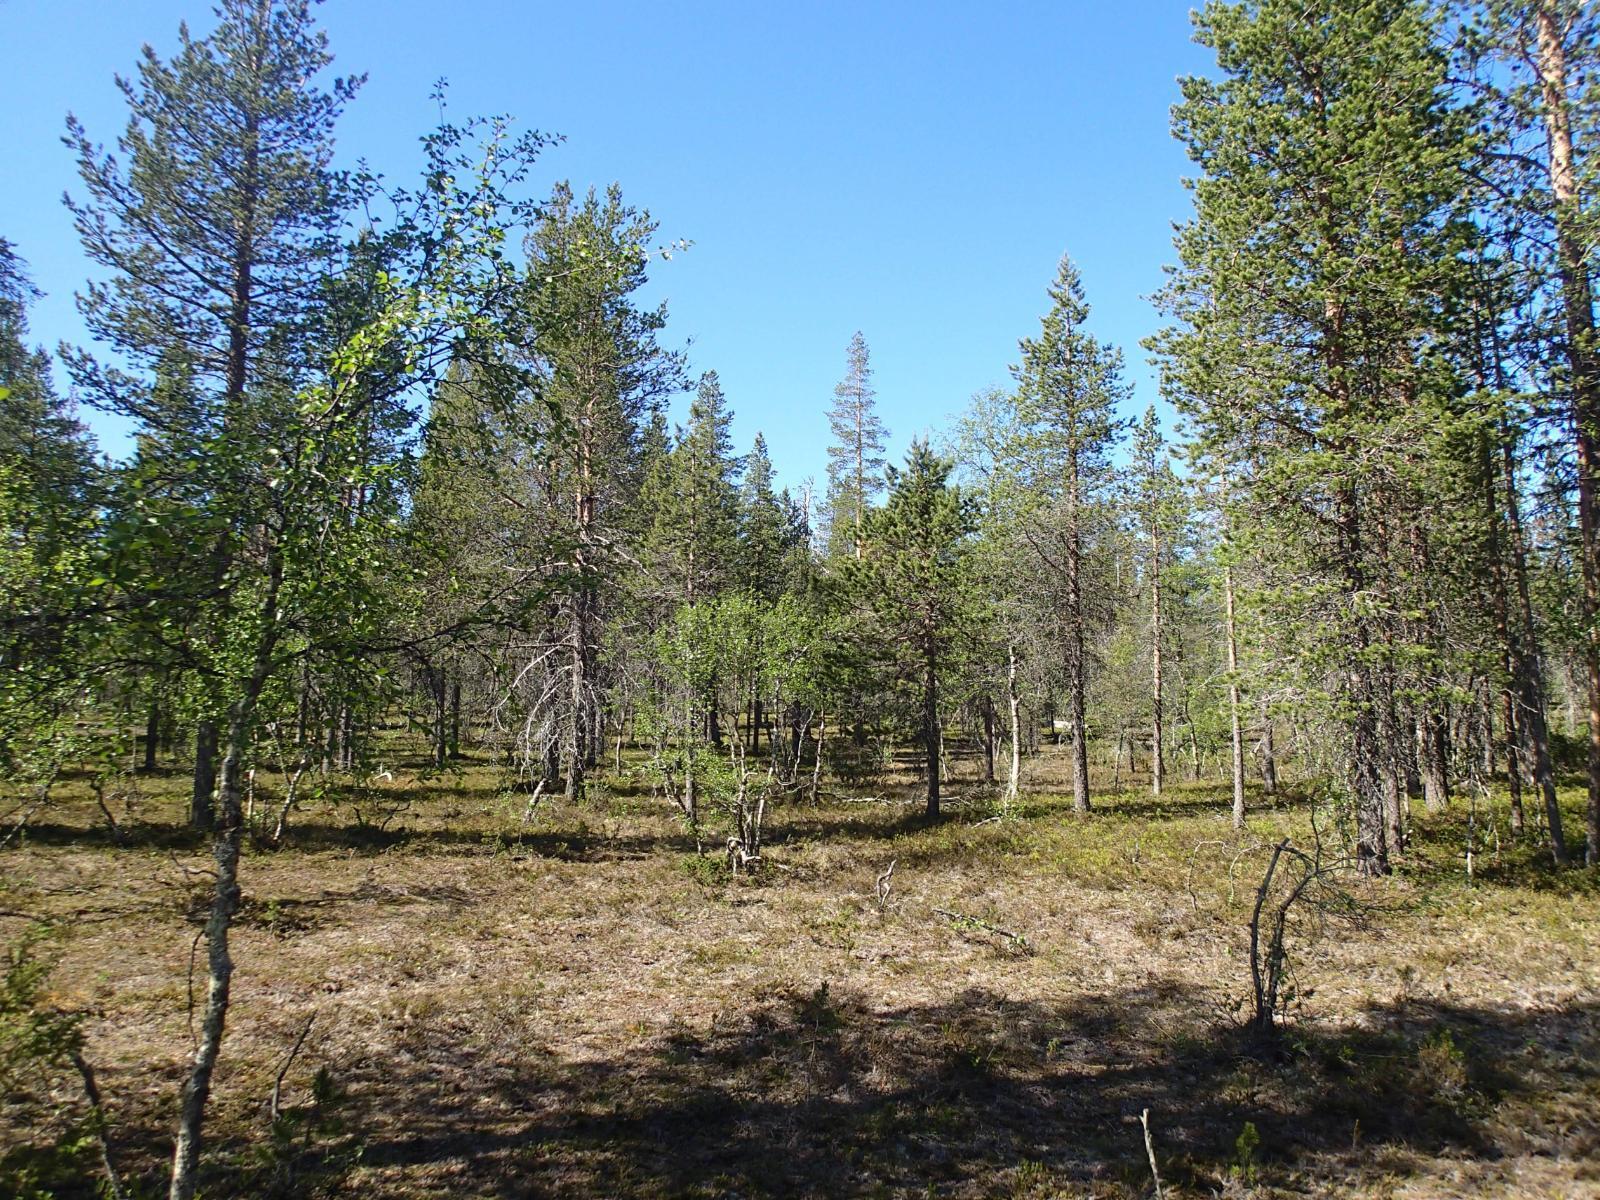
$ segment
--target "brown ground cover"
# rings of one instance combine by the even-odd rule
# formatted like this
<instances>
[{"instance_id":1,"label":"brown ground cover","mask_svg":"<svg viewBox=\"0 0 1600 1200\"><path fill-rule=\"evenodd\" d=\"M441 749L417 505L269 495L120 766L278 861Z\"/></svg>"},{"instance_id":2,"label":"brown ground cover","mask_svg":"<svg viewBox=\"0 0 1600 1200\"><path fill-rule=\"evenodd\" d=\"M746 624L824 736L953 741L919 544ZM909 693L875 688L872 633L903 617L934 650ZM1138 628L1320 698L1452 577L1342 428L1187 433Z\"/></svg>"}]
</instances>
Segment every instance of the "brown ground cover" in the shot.
<instances>
[{"instance_id":1,"label":"brown ground cover","mask_svg":"<svg viewBox=\"0 0 1600 1200\"><path fill-rule=\"evenodd\" d=\"M1532 847L1513 845L1488 801L1415 822L1415 841L1397 878L1356 891L1357 913L1297 932L1285 1034L1269 1045L1247 1035L1248 921L1267 846L1286 835L1310 845L1313 807L1302 798L1256 803L1243 844L1230 833L1224 790L1206 784L1101 797L1091 819L1074 819L1045 757L1012 814L969 786L940 825L923 823L905 782L777 808L759 876L735 879L702 858L665 806L628 785L604 787L578 808L547 800L530 823L485 764L431 778L407 766L359 794L331 793L297 814L287 844L246 856L234 1002L209 1125L207 1196L335 1193L381 1197L1145 1196L1152 1190L1140 1116L1146 1112L1167 1196L1600 1196L1600 900L1593 871L1553 881ZM110 1138L128 1176L156 1179L166 1152L189 1035L189 965L205 895L205 846L178 828L184 778L144 779L113 840L87 791L75 789L0 855L7 941L32 913L56 921L52 1002L89 1013L86 1044L112 1115ZM7 1100L3 1149L40 1137L51 1100L70 1114L76 1080L36 1079ZM267 1108L279 1068L312 1015L312 1028L283 1078L283 1105L299 1121L270 1136ZM892 860L892 889L881 908L874 881Z\"/></svg>"}]
</instances>

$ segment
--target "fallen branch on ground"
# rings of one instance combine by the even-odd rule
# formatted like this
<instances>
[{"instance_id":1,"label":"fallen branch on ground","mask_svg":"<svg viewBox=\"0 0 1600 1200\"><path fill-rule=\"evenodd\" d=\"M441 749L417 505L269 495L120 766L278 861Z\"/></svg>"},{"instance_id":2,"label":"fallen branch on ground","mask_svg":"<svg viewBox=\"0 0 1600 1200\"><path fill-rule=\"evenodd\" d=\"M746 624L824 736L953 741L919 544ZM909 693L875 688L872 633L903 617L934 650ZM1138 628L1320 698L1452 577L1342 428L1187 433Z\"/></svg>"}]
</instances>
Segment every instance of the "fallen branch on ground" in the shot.
<instances>
[{"instance_id":1,"label":"fallen branch on ground","mask_svg":"<svg viewBox=\"0 0 1600 1200\"><path fill-rule=\"evenodd\" d=\"M1026 936L972 916L941 908L934 908L934 912L945 917L955 923L969 925L1007 938L1020 945L1027 945Z\"/></svg>"}]
</instances>

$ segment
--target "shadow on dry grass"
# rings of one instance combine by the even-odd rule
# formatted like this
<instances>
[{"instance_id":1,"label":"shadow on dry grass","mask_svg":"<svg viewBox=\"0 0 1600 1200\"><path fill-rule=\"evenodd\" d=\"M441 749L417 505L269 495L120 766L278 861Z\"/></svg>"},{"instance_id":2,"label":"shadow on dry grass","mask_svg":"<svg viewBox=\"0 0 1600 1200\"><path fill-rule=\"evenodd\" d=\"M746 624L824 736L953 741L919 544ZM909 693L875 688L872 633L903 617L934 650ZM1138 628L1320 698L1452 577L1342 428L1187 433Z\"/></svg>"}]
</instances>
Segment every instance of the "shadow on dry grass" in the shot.
<instances>
[{"instance_id":1,"label":"shadow on dry grass","mask_svg":"<svg viewBox=\"0 0 1600 1200\"><path fill-rule=\"evenodd\" d=\"M1577 1059L1567 1081L1592 1090L1600 1060L1594 1004L1510 1019L1497 1012L1422 1003L1369 1011L1360 1030L1295 1030L1274 1046L1260 1046L1228 1025L1185 1037L1160 1032L1204 1000L1170 988L1121 991L1076 1006L1021 1003L977 988L928 1007L873 1008L862 996L816 991L738 998L710 1031L675 1030L628 1054L588 1061L475 1054L439 1041L413 1046L393 1061L355 1064L349 1082L368 1108L367 1166L471 1183L473 1194L499 1196L694 1196L993 1195L1002 1180L1014 1195L1138 1195L1149 1181L1137 1116L1149 1108L1165 1182L1198 1196L1254 1178L1279 1184L1370 1168L1403 1175L1405 1153L1492 1160L1501 1153L1486 1124L1497 1102L1544 1086L1524 1072L1531 1054ZM1582 1145L1600 1146L1593 1107L1569 1113ZM1259 1133L1257 1149L1239 1149L1245 1121Z\"/></svg>"}]
</instances>

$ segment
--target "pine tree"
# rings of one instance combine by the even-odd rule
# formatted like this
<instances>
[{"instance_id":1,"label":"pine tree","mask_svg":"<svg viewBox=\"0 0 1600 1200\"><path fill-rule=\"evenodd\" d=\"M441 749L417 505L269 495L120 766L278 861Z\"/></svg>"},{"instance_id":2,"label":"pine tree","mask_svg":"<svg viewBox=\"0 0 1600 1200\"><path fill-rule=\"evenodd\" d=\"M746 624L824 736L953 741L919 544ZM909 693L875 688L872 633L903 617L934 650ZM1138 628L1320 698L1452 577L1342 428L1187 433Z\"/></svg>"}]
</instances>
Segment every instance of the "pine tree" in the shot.
<instances>
[{"instance_id":1,"label":"pine tree","mask_svg":"<svg viewBox=\"0 0 1600 1200\"><path fill-rule=\"evenodd\" d=\"M1586 862L1600 863L1600 532L1600 330L1596 323L1592 252L1596 232L1594 203L1597 187L1591 149L1600 133L1600 23L1592 7L1572 0L1495 0L1464 11L1463 69L1489 111L1486 125L1498 139L1476 166L1488 183L1482 205L1496 217L1497 261L1519 271L1505 292L1504 313L1484 314L1497 343L1504 322L1521 352L1540 364L1545 394L1534 398L1539 422L1571 452L1572 469L1559 475L1570 482L1579 532L1576 605L1582 614L1572 648L1583 665L1588 717ZM1534 742L1544 718L1531 698L1523 714ZM1516 353L1496 346L1492 355L1498 368ZM1531 678L1519 684L1519 692L1532 697L1541 685ZM1551 843L1557 862L1566 860L1565 846ZM1524 672L1538 661L1535 654L1520 658Z\"/></svg>"},{"instance_id":2,"label":"pine tree","mask_svg":"<svg viewBox=\"0 0 1600 1200\"><path fill-rule=\"evenodd\" d=\"M539 453L540 500L547 508L550 543L538 551L562 563L564 595L558 616L565 660L563 753L568 795L577 796L587 767L596 760L600 733L595 719L604 706L599 656L601 634L619 597L626 560L624 539L642 480L645 421L682 379L682 356L664 349L657 340L666 320L665 308L643 309L634 295L645 284L649 240L658 228L649 215L627 206L615 184L601 197L592 190L579 202L563 183L555 189L526 245L530 256L524 301L545 403L554 413Z\"/></svg>"},{"instance_id":3,"label":"pine tree","mask_svg":"<svg viewBox=\"0 0 1600 1200\"><path fill-rule=\"evenodd\" d=\"M1462 293L1460 212L1469 146L1466 121L1448 105L1448 70L1427 8L1404 0L1364 5L1256 0L1239 5L1210 4L1197 20L1198 40L1216 50L1221 77L1186 79L1174 129L1204 173L1194 185L1197 218L1179 233L1180 266L1163 302L1185 325L1157 343L1166 357L1168 392L1194 416L1203 446L1226 462L1229 487L1262 526L1250 543L1273 558L1299 611L1294 628L1313 635L1302 662L1335 696L1364 870L1383 873L1402 826L1399 665L1406 657L1405 601L1396 587L1415 575L1409 559L1422 507L1409 450L1443 415L1458 384L1431 351L1445 338L1442 304Z\"/></svg>"},{"instance_id":4,"label":"pine tree","mask_svg":"<svg viewBox=\"0 0 1600 1200\"><path fill-rule=\"evenodd\" d=\"M88 200L69 203L84 250L111 278L90 285L79 300L88 330L145 378L102 368L84 353L68 358L75 380L95 403L130 418L148 438L248 430L267 436L287 418L288 397L308 366L300 354L336 243L332 236L341 201L339 181L330 171L333 123L360 81L337 79L326 92L312 82L332 63L325 37L311 22L307 0L224 0L216 29L202 39L180 26L180 51L166 62L147 46L136 80L118 80L131 115L115 156L103 151L74 117L67 124ZM211 503L187 538L195 559L173 578L189 582L212 638L228 621L226 577L252 526L232 478L214 470L203 478ZM196 429L177 430L149 381L180 360L206 403ZM219 702L204 703L198 736L194 817L198 827L210 826ZM197 470L221 460L201 453Z\"/></svg>"},{"instance_id":5,"label":"pine tree","mask_svg":"<svg viewBox=\"0 0 1600 1200\"><path fill-rule=\"evenodd\" d=\"M884 484L886 430L876 413L868 346L859 330L852 338L847 351L847 375L834 389L834 402L828 415L833 441L828 450L828 480L825 501L828 526L828 548L830 556L862 558L866 514Z\"/></svg>"}]
</instances>

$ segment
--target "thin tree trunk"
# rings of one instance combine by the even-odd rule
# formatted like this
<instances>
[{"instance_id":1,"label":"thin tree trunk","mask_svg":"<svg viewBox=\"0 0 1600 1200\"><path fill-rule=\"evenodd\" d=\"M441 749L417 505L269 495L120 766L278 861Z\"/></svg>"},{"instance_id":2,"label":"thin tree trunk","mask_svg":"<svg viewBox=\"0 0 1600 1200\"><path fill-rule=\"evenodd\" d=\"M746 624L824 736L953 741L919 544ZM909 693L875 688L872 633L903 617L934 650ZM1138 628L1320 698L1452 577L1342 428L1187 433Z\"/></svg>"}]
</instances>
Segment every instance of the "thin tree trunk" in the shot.
<instances>
[{"instance_id":1,"label":"thin tree trunk","mask_svg":"<svg viewBox=\"0 0 1600 1200\"><path fill-rule=\"evenodd\" d=\"M1276 797L1279 787L1277 760L1275 749L1273 720L1267 706L1262 704L1262 733L1260 741L1262 764L1263 787L1267 795Z\"/></svg>"},{"instance_id":2,"label":"thin tree trunk","mask_svg":"<svg viewBox=\"0 0 1600 1200\"><path fill-rule=\"evenodd\" d=\"M1086 708L1087 669L1081 575L1081 537L1077 509L1077 469L1075 463L1070 469L1068 519L1067 575L1070 630L1068 653L1069 714L1073 743L1072 750L1073 760L1072 777L1075 812L1082 814L1090 811Z\"/></svg>"},{"instance_id":3,"label":"thin tree trunk","mask_svg":"<svg viewBox=\"0 0 1600 1200\"><path fill-rule=\"evenodd\" d=\"M1018 796L1020 776L1021 750L1021 724L1019 695L1017 681L1017 661L1015 644L1008 646L1007 694L1010 732L1010 762L1006 793L1007 804L1015 803Z\"/></svg>"},{"instance_id":4,"label":"thin tree trunk","mask_svg":"<svg viewBox=\"0 0 1600 1200\"><path fill-rule=\"evenodd\" d=\"M1510 565L1515 585L1520 623L1516 671L1520 701L1516 724L1524 734L1524 748L1545 813L1546 831L1554 865L1562 869L1570 864L1556 786L1544 698L1542 657L1534 618L1516 480L1516 449L1504 427L1502 431L1502 481L1505 491Z\"/></svg>"},{"instance_id":5,"label":"thin tree trunk","mask_svg":"<svg viewBox=\"0 0 1600 1200\"><path fill-rule=\"evenodd\" d=\"M435 768L442 768L446 765L449 753L448 702L446 677L442 668L430 667L429 674L434 706L433 753L433 760Z\"/></svg>"},{"instance_id":6,"label":"thin tree trunk","mask_svg":"<svg viewBox=\"0 0 1600 1200\"><path fill-rule=\"evenodd\" d=\"M926 815L932 820L940 816L940 753L942 738L938 710L937 661L930 652L924 664L923 714L926 762Z\"/></svg>"},{"instance_id":7,"label":"thin tree trunk","mask_svg":"<svg viewBox=\"0 0 1600 1200\"><path fill-rule=\"evenodd\" d=\"M155 771L157 764L157 751L160 734L161 715L159 705L153 701L149 708L143 746L143 770L148 773Z\"/></svg>"},{"instance_id":8,"label":"thin tree trunk","mask_svg":"<svg viewBox=\"0 0 1600 1200\"><path fill-rule=\"evenodd\" d=\"M1364 875L1389 874L1389 846L1387 834L1387 807L1379 756L1375 691L1367 658L1372 643L1365 616L1352 614L1352 641L1345 670L1350 736L1349 787L1356 814L1358 866ZM1365 576L1360 563L1361 545L1355 498L1349 487L1341 489L1339 527L1347 594L1351 599L1365 594Z\"/></svg>"},{"instance_id":9,"label":"thin tree trunk","mask_svg":"<svg viewBox=\"0 0 1600 1200\"><path fill-rule=\"evenodd\" d=\"M1152 549L1150 573L1152 693L1151 794L1160 797L1164 780L1162 645L1163 636L1160 579L1160 543L1156 529L1152 526Z\"/></svg>"},{"instance_id":10,"label":"thin tree trunk","mask_svg":"<svg viewBox=\"0 0 1600 1200\"><path fill-rule=\"evenodd\" d=\"M1232 820L1234 829L1243 829L1245 821L1244 747L1240 708L1241 704L1235 611L1235 596L1231 566L1224 566L1225 617L1231 745L1232 751Z\"/></svg>"},{"instance_id":11,"label":"thin tree trunk","mask_svg":"<svg viewBox=\"0 0 1600 1200\"><path fill-rule=\"evenodd\" d=\"M985 695L983 699L982 721L983 727L984 783L990 785L995 783L995 761L996 715L992 697Z\"/></svg>"},{"instance_id":12,"label":"thin tree trunk","mask_svg":"<svg viewBox=\"0 0 1600 1200\"><path fill-rule=\"evenodd\" d=\"M190 816L191 827L200 831L211 831L215 823L215 796L217 784L217 756L219 732L216 722L208 718L197 722L195 743L195 759Z\"/></svg>"},{"instance_id":13,"label":"thin tree trunk","mask_svg":"<svg viewBox=\"0 0 1600 1200\"><path fill-rule=\"evenodd\" d=\"M203 1123L230 1002L233 965L229 950L229 931L240 902L238 867L243 829L242 796L246 759L256 707L272 669L278 635L277 604L282 581L282 563L274 556L269 563L269 576L261 614L262 626L250 673L229 712L227 744L222 763L218 820L213 845L216 874L212 903L205 930L209 987L198 1042L182 1089L168 1200L192 1200L196 1193Z\"/></svg>"},{"instance_id":14,"label":"thin tree trunk","mask_svg":"<svg viewBox=\"0 0 1600 1200\"><path fill-rule=\"evenodd\" d=\"M1437 708L1424 704L1416 716L1416 740L1422 767L1422 789L1425 806L1430 813L1440 812L1448 807L1451 797L1448 772L1448 720Z\"/></svg>"},{"instance_id":15,"label":"thin tree trunk","mask_svg":"<svg viewBox=\"0 0 1600 1200\"><path fill-rule=\"evenodd\" d=\"M1521 754L1522 722L1517 719L1516 694L1520 654L1511 626L1507 563L1501 535L1501 512L1491 447L1486 434L1483 445L1482 462L1485 502L1487 555L1491 570L1491 595L1502 676L1500 689L1503 739L1509 793L1511 833L1519 839L1525 830Z\"/></svg>"}]
</instances>

